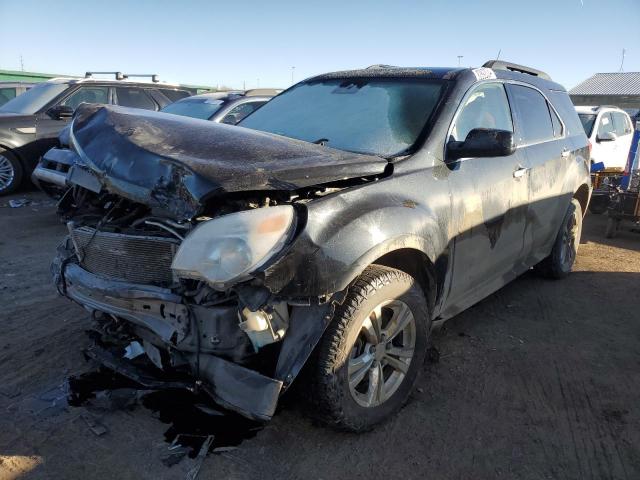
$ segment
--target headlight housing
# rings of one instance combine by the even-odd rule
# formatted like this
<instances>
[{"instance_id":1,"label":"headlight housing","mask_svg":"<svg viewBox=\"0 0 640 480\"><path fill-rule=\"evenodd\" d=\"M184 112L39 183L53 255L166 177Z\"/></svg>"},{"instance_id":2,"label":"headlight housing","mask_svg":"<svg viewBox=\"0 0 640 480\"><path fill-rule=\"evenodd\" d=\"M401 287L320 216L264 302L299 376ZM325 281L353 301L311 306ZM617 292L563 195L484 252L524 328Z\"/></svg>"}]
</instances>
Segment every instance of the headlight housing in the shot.
<instances>
[{"instance_id":1,"label":"headlight housing","mask_svg":"<svg viewBox=\"0 0 640 480\"><path fill-rule=\"evenodd\" d=\"M187 236L180 246L172 262L172 269L178 277L204 280L215 288L223 288L232 282L241 280L265 263L283 248L294 227L294 208L289 205L259 208L226 215L202 223Z\"/></svg>"}]
</instances>

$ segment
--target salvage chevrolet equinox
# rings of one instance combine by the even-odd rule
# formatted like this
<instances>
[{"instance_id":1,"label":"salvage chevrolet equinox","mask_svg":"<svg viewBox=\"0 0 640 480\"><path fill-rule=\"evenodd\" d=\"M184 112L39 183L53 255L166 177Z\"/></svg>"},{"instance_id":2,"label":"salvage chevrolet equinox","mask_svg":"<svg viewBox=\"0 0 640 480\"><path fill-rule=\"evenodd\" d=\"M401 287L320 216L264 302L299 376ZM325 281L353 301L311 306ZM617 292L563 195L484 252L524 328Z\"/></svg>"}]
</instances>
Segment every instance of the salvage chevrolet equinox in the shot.
<instances>
[{"instance_id":1,"label":"salvage chevrolet equinox","mask_svg":"<svg viewBox=\"0 0 640 480\"><path fill-rule=\"evenodd\" d=\"M150 388L181 387L203 390L222 405L253 419L270 420L279 398L300 375L299 386L308 389L312 414L328 425L354 431L365 431L395 413L407 399L424 364L431 328L481 300L532 267L548 277L561 278L570 273L580 241L582 218L591 196L588 141L567 92L541 71L495 60L475 69L407 68L384 66L320 75L295 84L234 127L196 119L113 106L85 105L76 112L68 139L68 154L74 156L60 208L70 230L51 267L59 291L92 312L94 342L85 355Z\"/></svg>"}]
</instances>

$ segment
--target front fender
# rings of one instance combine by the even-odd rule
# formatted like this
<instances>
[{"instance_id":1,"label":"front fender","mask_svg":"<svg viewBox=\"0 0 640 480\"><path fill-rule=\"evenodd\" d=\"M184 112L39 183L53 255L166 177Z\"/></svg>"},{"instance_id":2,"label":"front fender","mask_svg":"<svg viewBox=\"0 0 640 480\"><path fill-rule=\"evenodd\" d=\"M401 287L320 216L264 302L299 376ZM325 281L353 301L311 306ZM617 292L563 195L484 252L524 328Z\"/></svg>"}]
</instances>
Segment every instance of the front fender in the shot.
<instances>
[{"instance_id":1,"label":"front fender","mask_svg":"<svg viewBox=\"0 0 640 480\"><path fill-rule=\"evenodd\" d=\"M410 248L423 252L433 263L446 246L443 230L439 228L435 213L425 203L420 203L408 193L404 193L399 182L380 181L376 183L347 190L312 202L307 205L307 220L305 226L283 257L262 272L264 284L273 292L283 296L297 297L324 296L345 289L366 267L385 254L398 249ZM413 190L404 188L405 192Z\"/></svg>"}]
</instances>

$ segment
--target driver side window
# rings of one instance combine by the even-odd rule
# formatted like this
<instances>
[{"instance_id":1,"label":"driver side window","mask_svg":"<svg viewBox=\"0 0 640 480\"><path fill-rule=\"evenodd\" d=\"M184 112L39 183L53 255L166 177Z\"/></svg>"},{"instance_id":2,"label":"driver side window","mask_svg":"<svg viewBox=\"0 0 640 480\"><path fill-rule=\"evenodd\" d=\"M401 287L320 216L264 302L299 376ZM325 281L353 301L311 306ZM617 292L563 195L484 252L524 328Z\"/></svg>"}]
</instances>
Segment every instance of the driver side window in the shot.
<instances>
[{"instance_id":1,"label":"driver side window","mask_svg":"<svg viewBox=\"0 0 640 480\"><path fill-rule=\"evenodd\" d=\"M71 107L74 111L81 103L89 103L108 104L108 87L81 87L64 100L60 105Z\"/></svg>"},{"instance_id":2,"label":"driver side window","mask_svg":"<svg viewBox=\"0 0 640 480\"><path fill-rule=\"evenodd\" d=\"M505 130L513 132L513 124L509 105L504 87L501 83L487 83L479 86L468 96L460 112L457 117L452 131L450 140L459 141L464 141L471 130L479 128Z\"/></svg>"}]
</instances>

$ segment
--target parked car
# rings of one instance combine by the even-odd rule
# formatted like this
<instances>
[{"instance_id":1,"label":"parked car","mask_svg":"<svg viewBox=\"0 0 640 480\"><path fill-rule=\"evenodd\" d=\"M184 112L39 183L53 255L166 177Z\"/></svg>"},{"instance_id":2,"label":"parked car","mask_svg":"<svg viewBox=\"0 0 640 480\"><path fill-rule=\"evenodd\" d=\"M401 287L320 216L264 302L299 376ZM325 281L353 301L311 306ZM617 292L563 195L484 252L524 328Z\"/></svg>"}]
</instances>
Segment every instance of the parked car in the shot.
<instances>
[{"instance_id":1,"label":"parked car","mask_svg":"<svg viewBox=\"0 0 640 480\"><path fill-rule=\"evenodd\" d=\"M26 82L0 82L0 107L6 103L10 100L30 89L34 84Z\"/></svg>"},{"instance_id":2,"label":"parked car","mask_svg":"<svg viewBox=\"0 0 640 480\"><path fill-rule=\"evenodd\" d=\"M209 120L214 122L235 125L251 113L259 108L280 92L280 90L272 89L257 89L241 92L221 92L201 94L182 99L163 108L161 112L187 116L200 119Z\"/></svg>"},{"instance_id":3,"label":"parked car","mask_svg":"<svg viewBox=\"0 0 640 480\"><path fill-rule=\"evenodd\" d=\"M634 127L628 113L621 109L613 106L577 106L576 110L592 147L591 154L592 163L603 163L605 169L610 170L624 171L627 162L632 140Z\"/></svg>"},{"instance_id":4,"label":"parked car","mask_svg":"<svg viewBox=\"0 0 640 480\"><path fill-rule=\"evenodd\" d=\"M330 426L356 431L368 430L398 410L407 399L423 366L431 329L484 298L532 267L552 279L568 276L575 259L590 193L588 140L566 90L541 71L494 60L479 68L406 68L381 66L319 75L292 86L232 128L212 122L110 106L87 105L78 110L71 129L69 155L76 157L68 177L71 187L59 203L68 220L69 235L61 244L51 267L59 292L90 310L100 336L86 355L145 385L196 388L209 393L217 402L250 418L271 419L279 399L305 367L301 388L308 389L312 414ZM124 349L144 351L136 364L123 357ZM151 380L144 361L156 369Z\"/></svg>"},{"instance_id":5,"label":"parked car","mask_svg":"<svg viewBox=\"0 0 640 480\"><path fill-rule=\"evenodd\" d=\"M191 94L188 90L167 84L135 82L126 80L127 76L114 72L119 80L94 79L89 71L86 78L82 79L59 78L40 83L21 95L0 106L0 195L8 194L16 190L24 180L29 178L39 159L44 153L57 143L57 136L70 120L76 108L82 103L114 104L150 110L158 110L168 104Z\"/></svg>"}]
</instances>

